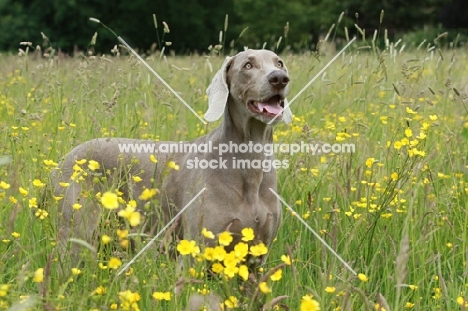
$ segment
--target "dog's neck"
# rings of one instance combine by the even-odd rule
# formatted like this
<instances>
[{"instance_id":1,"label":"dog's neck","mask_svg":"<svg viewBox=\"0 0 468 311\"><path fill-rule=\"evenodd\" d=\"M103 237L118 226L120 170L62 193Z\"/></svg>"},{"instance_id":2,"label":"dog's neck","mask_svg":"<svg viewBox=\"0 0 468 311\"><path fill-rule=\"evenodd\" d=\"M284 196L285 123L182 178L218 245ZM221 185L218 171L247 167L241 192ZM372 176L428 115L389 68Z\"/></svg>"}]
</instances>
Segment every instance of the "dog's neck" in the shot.
<instances>
[{"instance_id":1,"label":"dog's neck","mask_svg":"<svg viewBox=\"0 0 468 311\"><path fill-rule=\"evenodd\" d=\"M240 103L234 103L230 97L225 110L223 121L218 129L222 131L219 133L225 137L221 138L227 141L231 141L238 144L244 143L247 144L251 142L254 144L270 144L273 140L273 127L250 116L246 116L246 107L240 107ZM258 154L260 159L264 158L264 154ZM253 158L257 158L253 154Z\"/></svg>"},{"instance_id":2,"label":"dog's neck","mask_svg":"<svg viewBox=\"0 0 468 311\"><path fill-rule=\"evenodd\" d=\"M221 125L208 136L214 147L221 143L226 144L247 144L251 141L253 145L258 144L271 144L273 141L273 127L249 116L238 116L239 110L228 108L233 106L228 103L224 115ZM256 204L262 196L262 190L267 189L276 185L276 173L274 169L268 172L266 172L261 169L238 169L231 170L230 177L233 181L237 180L243 185L238 188L243 190L241 195L252 204ZM273 160L274 156L267 156L262 152L254 152L250 153L230 153L223 156L225 158L230 156L229 162L233 161L233 158L247 160L251 163L255 160L259 160L263 162L265 160ZM243 110L239 113L246 113Z\"/></svg>"}]
</instances>

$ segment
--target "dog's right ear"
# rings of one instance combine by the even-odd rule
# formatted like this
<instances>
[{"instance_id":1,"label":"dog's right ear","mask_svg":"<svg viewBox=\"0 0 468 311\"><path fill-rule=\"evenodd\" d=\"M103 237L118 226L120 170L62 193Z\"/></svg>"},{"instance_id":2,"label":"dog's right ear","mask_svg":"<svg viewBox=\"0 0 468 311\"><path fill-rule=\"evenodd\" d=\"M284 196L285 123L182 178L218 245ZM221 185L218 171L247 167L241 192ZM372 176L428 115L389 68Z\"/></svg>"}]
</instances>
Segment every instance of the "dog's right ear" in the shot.
<instances>
[{"instance_id":1,"label":"dog's right ear","mask_svg":"<svg viewBox=\"0 0 468 311\"><path fill-rule=\"evenodd\" d=\"M224 112L227 101L229 94L229 89L226 80L227 71L231 64L234 57L227 57L224 62L220 70L217 72L208 88L207 88L206 92L208 96L208 109L204 115L205 119L209 122L217 121L221 116Z\"/></svg>"}]
</instances>

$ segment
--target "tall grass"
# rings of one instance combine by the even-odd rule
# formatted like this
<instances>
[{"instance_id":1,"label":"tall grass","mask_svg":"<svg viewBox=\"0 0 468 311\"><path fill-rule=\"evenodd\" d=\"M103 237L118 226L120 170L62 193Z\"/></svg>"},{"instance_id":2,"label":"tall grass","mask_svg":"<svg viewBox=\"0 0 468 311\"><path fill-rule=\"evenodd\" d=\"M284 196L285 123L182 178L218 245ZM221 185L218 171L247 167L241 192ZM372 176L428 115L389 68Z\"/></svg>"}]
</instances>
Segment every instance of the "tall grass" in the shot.
<instances>
[{"instance_id":1,"label":"tall grass","mask_svg":"<svg viewBox=\"0 0 468 311\"><path fill-rule=\"evenodd\" d=\"M321 310L453 310L466 307L468 200L467 158L468 150L467 85L468 55L465 50L439 50L429 46L409 51L390 43L385 50L352 48L329 68L292 106L294 121L291 126L278 125L274 136L277 142L355 143L357 152L350 154L278 154L277 158L289 160L289 168L279 170L279 193L361 276L356 278L285 208L279 233L269 252L267 263L260 267L254 288L257 305L267 304L266 308L297 310L307 294L320 303ZM177 262L153 248L136 261L129 272L118 276L105 254L83 254L89 264L66 272L66 278L60 278L58 272L56 203L52 197L45 206L37 206L54 164L74 146L94 137L131 137L158 140L189 140L211 131L217 124L205 126L162 86L134 57L36 58L32 55L14 56L0 55L0 183L0 293L0 310L15 306L20 309L103 310L113 309L132 310L195 310L206 301L229 308L235 299L238 306L231 309L249 309L254 304L246 293L248 287L239 276L229 279L208 273L206 261L187 260L184 270L179 270ZM222 61L222 57L160 57L155 53L146 60L200 115L207 109L205 89ZM292 77L291 96L295 95L332 56L283 55ZM115 256L125 264L134 254L118 250L123 234L110 229L109 234L116 245ZM268 276L272 269L282 269L282 279L273 282ZM264 281L272 292L262 293L256 286ZM281 264L287 254L293 259L292 265Z\"/></svg>"}]
</instances>

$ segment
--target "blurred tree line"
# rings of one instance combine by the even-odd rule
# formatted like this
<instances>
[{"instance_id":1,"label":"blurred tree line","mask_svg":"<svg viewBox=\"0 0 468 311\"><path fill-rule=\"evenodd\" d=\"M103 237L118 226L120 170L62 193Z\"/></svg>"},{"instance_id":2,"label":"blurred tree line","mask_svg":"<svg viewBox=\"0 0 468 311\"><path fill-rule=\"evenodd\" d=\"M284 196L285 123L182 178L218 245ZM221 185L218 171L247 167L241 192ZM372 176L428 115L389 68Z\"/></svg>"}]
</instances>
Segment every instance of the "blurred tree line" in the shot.
<instances>
[{"instance_id":1,"label":"blurred tree line","mask_svg":"<svg viewBox=\"0 0 468 311\"><path fill-rule=\"evenodd\" d=\"M108 53L118 42L111 32L98 24L89 20L90 16L96 18L109 27L133 46L145 50L157 44L157 49L166 48L182 54L193 52L206 53L209 46L223 45L227 49L232 47L240 50L243 46L262 47L265 43L268 48L274 48L281 36L280 49L288 46L296 50L313 48L320 36L327 34L331 26L336 24L331 33L334 38L344 38L346 26L350 36L356 33L355 23L371 38L375 29L387 29L390 37L405 32L423 29L425 27L468 28L468 0L342 0L291 0L287 1L267 0L189 0L167 1L130 0L112 1L90 0L0 0L0 51L16 51L20 42L29 41L35 46L43 43L41 32L47 36L54 49L70 54L75 50L86 50L94 33L98 33L97 41L95 46L96 52ZM228 16L227 31L224 35L226 13ZM163 20L168 26L164 34ZM385 11L381 25L381 10ZM153 22L157 20L157 29Z\"/></svg>"}]
</instances>

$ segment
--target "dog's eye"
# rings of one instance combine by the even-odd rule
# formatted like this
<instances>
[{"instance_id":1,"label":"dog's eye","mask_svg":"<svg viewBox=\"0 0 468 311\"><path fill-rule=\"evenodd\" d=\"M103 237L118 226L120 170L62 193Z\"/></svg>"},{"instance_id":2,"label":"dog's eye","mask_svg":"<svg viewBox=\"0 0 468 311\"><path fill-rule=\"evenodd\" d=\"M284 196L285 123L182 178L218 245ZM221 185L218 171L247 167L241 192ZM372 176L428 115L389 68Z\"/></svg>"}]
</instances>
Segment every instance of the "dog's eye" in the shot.
<instances>
[{"instance_id":1,"label":"dog's eye","mask_svg":"<svg viewBox=\"0 0 468 311\"><path fill-rule=\"evenodd\" d=\"M277 67L282 68L284 67L284 65L282 61L278 61L277 63Z\"/></svg>"},{"instance_id":2,"label":"dog's eye","mask_svg":"<svg viewBox=\"0 0 468 311\"><path fill-rule=\"evenodd\" d=\"M245 69L251 69L253 67L251 63L249 62L247 62L244 66Z\"/></svg>"}]
</instances>

